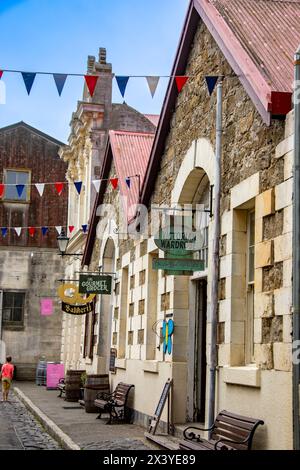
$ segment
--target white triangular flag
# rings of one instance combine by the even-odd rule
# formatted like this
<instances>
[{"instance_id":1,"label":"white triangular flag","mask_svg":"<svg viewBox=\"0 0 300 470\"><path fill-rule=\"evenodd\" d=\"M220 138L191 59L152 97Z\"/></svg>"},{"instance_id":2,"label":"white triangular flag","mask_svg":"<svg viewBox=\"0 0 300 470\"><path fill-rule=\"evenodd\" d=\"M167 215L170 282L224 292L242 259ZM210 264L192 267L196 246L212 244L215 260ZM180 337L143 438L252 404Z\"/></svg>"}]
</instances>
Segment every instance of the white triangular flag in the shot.
<instances>
[{"instance_id":1,"label":"white triangular flag","mask_svg":"<svg viewBox=\"0 0 300 470\"><path fill-rule=\"evenodd\" d=\"M147 76L146 79L151 93L152 97L153 98L157 88L160 78L159 76Z\"/></svg>"},{"instance_id":2,"label":"white triangular flag","mask_svg":"<svg viewBox=\"0 0 300 470\"><path fill-rule=\"evenodd\" d=\"M22 228L20 227L15 227L15 230L18 236L18 238L21 234Z\"/></svg>"},{"instance_id":3,"label":"white triangular flag","mask_svg":"<svg viewBox=\"0 0 300 470\"><path fill-rule=\"evenodd\" d=\"M36 184L35 185L35 186L37 190L38 191L40 196L42 197L44 192L45 186L45 184L43 183L38 183Z\"/></svg>"},{"instance_id":4,"label":"white triangular flag","mask_svg":"<svg viewBox=\"0 0 300 470\"><path fill-rule=\"evenodd\" d=\"M57 226L55 227L59 235L61 234L62 230L62 226Z\"/></svg>"},{"instance_id":5,"label":"white triangular flag","mask_svg":"<svg viewBox=\"0 0 300 470\"><path fill-rule=\"evenodd\" d=\"M100 188L101 180L94 180L93 183L97 193L98 193Z\"/></svg>"}]
</instances>

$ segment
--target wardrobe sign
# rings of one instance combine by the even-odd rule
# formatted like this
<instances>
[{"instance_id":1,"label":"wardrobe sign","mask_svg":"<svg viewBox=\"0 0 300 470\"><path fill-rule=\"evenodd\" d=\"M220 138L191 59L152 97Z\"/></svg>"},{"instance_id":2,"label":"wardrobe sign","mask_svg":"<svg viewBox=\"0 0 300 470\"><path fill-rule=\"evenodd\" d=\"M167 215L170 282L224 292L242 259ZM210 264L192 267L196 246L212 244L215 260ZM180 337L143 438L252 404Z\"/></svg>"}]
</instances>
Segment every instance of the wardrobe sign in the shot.
<instances>
[{"instance_id":1,"label":"wardrobe sign","mask_svg":"<svg viewBox=\"0 0 300 470\"><path fill-rule=\"evenodd\" d=\"M154 241L157 247L165 252L174 256L182 257L191 256L193 252L198 251L202 249L204 244L204 240L202 231L193 231L193 229L189 227L183 227L174 225L176 226L161 228L156 237L154 237Z\"/></svg>"},{"instance_id":2,"label":"wardrobe sign","mask_svg":"<svg viewBox=\"0 0 300 470\"><path fill-rule=\"evenodd\" d=\"M79 278L79 294L91 294L106 295L110 295L112 290L112 277L108 275L95 275L81 274Z\"/></svg>"}]
</instances>

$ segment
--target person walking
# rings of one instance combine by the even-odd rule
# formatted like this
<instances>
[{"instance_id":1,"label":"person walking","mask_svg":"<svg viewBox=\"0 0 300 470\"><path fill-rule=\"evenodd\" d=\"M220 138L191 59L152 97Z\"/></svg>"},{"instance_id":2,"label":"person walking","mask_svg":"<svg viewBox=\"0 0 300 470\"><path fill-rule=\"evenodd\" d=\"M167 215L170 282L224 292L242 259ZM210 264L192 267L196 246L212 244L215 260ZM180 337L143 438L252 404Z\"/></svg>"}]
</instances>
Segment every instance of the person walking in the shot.
<instances>
[{"instance_id":1,"label":"person walking","mask_svg":"<svg viewBox=\"0 0 300 470\"><path fill-rule=\"evenodd\" d=\"M2 366L1 371L2 389L3 401L8 401L8 396L12 381L13 377L14 369L14 365L11 363L12 359L9 355L6 359L6 363Z\"/></svg>"}]
</instances>

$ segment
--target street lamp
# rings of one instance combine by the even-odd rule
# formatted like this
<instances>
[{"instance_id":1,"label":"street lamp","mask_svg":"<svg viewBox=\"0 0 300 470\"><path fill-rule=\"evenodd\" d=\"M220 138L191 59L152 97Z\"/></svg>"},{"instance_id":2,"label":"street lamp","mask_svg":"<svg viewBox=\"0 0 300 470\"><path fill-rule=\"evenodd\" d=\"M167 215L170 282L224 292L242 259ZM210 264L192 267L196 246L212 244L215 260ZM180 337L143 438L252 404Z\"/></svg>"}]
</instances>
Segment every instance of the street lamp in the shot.
<instances>
[{"instance_id":1,"label":"street lamp","mask_svg":"<svg viewBox=\"0 0 300 470\"><path fill-rule=\"evenodd\" d=\"M58 245L60 253L63 257L66 253L67 247L70 239L67 236L64 231L63 229L60 234L57 238Z\"/></svg>"},{"instance_id":2,"label":"street lamp","mask_svg":"<svg viewBox=\"0 0 300 470\"><path fill-rule=\"evenodd\" d=\"M70 238L65 234L64 230L62 230L60 234L57 238L58 245L60 253L58 253L62 256L83 256L83 254L81 253L66 253Z\"/></svg>"}]
</instances>

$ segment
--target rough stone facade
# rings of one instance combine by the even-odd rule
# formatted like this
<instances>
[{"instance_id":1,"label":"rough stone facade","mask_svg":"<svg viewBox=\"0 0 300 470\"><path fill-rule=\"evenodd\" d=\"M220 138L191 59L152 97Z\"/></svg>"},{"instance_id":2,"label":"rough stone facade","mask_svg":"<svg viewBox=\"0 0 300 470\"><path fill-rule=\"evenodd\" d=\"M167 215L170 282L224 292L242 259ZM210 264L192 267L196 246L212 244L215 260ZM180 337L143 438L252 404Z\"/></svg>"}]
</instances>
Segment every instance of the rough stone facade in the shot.
<instances>
[{"instance_id":1,"label":"rough stone facade","mask_svg":"<svg viewBox=\"0 0 300 470\"><path fill-rule=\"evenodd\" d=\"M235 75L203 22L200 22L189 57L185 75L190 76L189 80L178 97L174 113L170 123L170 131L166 141L165 150L161 160L161 169L158 175L154 192L152 198L152 202L157 204L170 203L170 195L180 166L192 142L202 137L207 138L215 147L215 123L216 93L209 97L204 77L208 75L224 76L223 87L223 134L222 157L222 200L221 205L222 213L228 208L231 188L256 172L260 171L260 189L264 191L282 182L283 178L283 164L281 160L275 159L275 149L284 136L284 122L272 120L272 124L268 129L264 124L261 117L240 82Z\"/></svg>"},{"instance_id":2,"label":"rough stone facade","mask_svg":"<svg viewBox=\"0 0 300 470\"><path fill-rule=\"evenodd\" d=\"M0 200L0 227L31 227L51 226L47 235L43 237L40 229L37 229L33 237L29 236L28 229L23 229L19 238L14 230L9 230L6 238L0 237L0 293L21 293L25 295L22 321L17 323L11 322L7 323L1 315L2 327L2 338L6 346L6 353L11 355L17 371L17 380L34 380L37 363L43 355L47 361L59 361L60 357L59 351L61 340L61 310L56 298L57 279L62 277L63 271L62 260L58 255L56 226L67 226L67 216L68 186L65 187L61 196L57 195L54 185L46 185L42 198L33 185L30 189L30 199L24 202ZM59 158L58 153L60 142L23 123L0 130L0 151L1 159L0 176L2 180L5 169L26 170L31 172L31 183L64 182L66 166ZM41 317L40 302L43 297L53 299L53 315ZM4 303L0 308L4 315Z\"/></svg>"}]
</instances>

